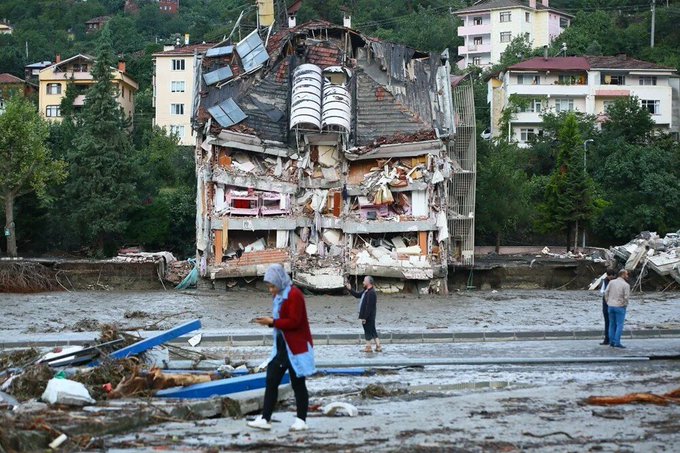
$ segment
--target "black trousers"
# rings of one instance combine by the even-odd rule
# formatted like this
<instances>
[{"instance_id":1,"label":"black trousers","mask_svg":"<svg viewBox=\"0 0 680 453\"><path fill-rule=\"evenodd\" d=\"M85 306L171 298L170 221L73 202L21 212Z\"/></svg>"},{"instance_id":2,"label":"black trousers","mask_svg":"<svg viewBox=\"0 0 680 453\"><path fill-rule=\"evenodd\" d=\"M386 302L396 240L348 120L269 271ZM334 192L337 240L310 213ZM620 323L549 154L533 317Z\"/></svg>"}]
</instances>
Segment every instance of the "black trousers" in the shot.
<instances>
[{"instance_id":1,"label":"black trousers","mask_svg":"<svg viewBox=\"0 0 680 453\"><path fill-rule=\"evenodd\" d=\"M295 373L286 354L278 354L267 366L266 384L263 408L262 417L269 422L278 399L278 388L286 371L289 371L291 382L295 397L297 410L297 417L302 420L306 420L309 402L309 397L306 385L305 377L298 377Z\"/></svg>"},{"instance_id":2,"label":"black trousers","mask_svg":"<svg viewBox=\"0 0 680 453\"><path fill-rule=\"evenodd\" d=\"M370 341L376 338L378 338L378 335L375 324L375 318L371 319L366 319L366 321L363 325L364 332L366 341Z\"/></svg>"},{"instance_id":3,"label":"black trousers","mask_svg":"<svg viewBox=\"0 0 680 453\"><path fill-rule=\"evenodd\" d=\"M610 321L609 323L608 305L603 296L602 303L602 307L604 322L604 341L605 343L609 343L610 339L609 338L609 327Z\"/></svg>"}]
</instances>

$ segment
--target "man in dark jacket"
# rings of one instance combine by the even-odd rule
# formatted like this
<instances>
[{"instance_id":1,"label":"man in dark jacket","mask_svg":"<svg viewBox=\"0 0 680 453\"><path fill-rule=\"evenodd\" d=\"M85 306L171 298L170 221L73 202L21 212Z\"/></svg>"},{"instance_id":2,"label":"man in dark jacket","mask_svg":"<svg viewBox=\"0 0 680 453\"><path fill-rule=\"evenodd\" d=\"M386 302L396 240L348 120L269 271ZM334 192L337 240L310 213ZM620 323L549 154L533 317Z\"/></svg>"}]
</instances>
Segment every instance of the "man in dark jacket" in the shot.
<instances>
[{"instance_id":1,"label":"man in dark jacket","mask_svg":"<svg viewBox=\"0 0 680 453\"><path fill-rule=\"evenodd\" d=\"M600 293L602 297L602 308L604 323L604 339L599 345L610 345L609 330L609 324L608 307L607 303L605 299L605 292L608 285L611 281L617 278L617 274L616 270L612 269L607 269L606 276L602 281L600 289Z\"/></svg>"},{"instance_id":2,"label":"man in dark jacket","mask_svg":"<svg viewBox=\"0 0 680 453\"><path fill-rule=\"evenodd\" d=\"M371 276L366 276L363 281L364 291L358 292L353 290L349 283L345 286L355 298L360 298L359 309L359 318L363 326L366 341L365 352L373 352L371 341L375 341L376 347L375 352L381 352L382 350L375 324L377 309L377 296L373 285L374 281Z\"/></svg>"}]
</instances>

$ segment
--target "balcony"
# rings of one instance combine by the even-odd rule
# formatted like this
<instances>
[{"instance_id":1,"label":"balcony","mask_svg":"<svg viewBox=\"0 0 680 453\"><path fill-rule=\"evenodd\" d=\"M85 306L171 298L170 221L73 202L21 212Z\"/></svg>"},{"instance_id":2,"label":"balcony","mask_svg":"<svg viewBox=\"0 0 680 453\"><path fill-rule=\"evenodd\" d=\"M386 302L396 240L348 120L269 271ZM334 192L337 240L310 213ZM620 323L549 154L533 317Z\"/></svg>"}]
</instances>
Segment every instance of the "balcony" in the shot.
<instances>
[{"instance_id":1,"label":"balcony","mask_svg":"<svg viewBox=\"0 0 680 453\"><path fill-rule=\"evenodd\" d=\"M542 123L543 121L541 117L541 112L519 112L514 115L512 119L512 123Z\"/></svg>"},{"instance_id":2,"label":"balcony","mask_svg":"<svg viewBox=\"0 0 680 453\"><path fill-rule=\"evenodd\" d=\"M475 25L459 26L457 30L458 36L483 35L490 35L492 30L491 24L485 24L483 25Z\"/></svg>"},{"instance_id":3,"label":"balcony","mask_svg":"<svg viewBox=\"0 0 680 453\"><path fill-rule=\"evenodd\" d=\"M469 54L486 53L491 53L491 44L470 44L466 46L458 46L458 54L461 55Z\"/></svg>"},{"instance_id":4,"label":"balcony","mask_svg":"<svg viewBox=\"0 0 680 453\"><path fill-rule=\"evenodd\" d=\"M508 94L514 94L532 96L585 96L591 93L588 85L570 85L548 84L539 84L537 85L510 85L508 88Z\"/></svg>"}]
</instances>

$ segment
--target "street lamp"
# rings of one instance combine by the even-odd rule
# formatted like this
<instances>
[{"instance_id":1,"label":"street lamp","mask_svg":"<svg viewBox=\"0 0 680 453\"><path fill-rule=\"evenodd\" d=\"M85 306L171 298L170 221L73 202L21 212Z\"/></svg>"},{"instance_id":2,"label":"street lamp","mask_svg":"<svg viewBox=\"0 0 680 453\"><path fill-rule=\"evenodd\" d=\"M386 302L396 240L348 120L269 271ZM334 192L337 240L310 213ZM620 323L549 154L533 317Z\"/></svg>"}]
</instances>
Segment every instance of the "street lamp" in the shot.
<instances>
[{"instance_id":1,"label":"street lamp","mask_svg":"<svg viewBox=\"0 0 680 453\"><path fill-rule=\"evenodd\" d=\"M584 178L587 178L587 166L586 162L587 154L587 147L589 143L593 143L595 141L592 139L588 139L583 142L584 151L583 157L584 169ZM582 237L582 250L585 250L586 244L586 231L585 224L584 222Z\"/></svg>"}]
</instances>

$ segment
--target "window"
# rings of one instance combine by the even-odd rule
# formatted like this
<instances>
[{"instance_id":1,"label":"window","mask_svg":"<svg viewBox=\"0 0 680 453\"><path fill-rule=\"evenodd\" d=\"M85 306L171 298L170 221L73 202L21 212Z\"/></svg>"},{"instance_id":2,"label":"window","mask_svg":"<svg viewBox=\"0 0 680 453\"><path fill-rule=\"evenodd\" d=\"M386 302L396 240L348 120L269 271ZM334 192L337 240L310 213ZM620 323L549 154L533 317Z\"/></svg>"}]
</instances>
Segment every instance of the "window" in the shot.
<instances>
[{"instance_id":1,"label":"window","mask_svg":"<svg viewBox=\"0 0 680 453\"><path fill-rule=\"evenodd\" d=\"M540 113L542 110L543 105L541 99L533 98L535 99L530 99L528 103L521 108L521 112Z\"/></svg>"},{"instance_id":2,"label":"window","mask_svg":"<svg viewBox=\"0 0 680 453\"><path fill-rule=\"evenodd\" d=\"M540 76L538 75L519 74L517 77L517 83L520 85L536 85L540 84Z\"/></svg>"},{"instance_id":3,"label":"window","mask_svg":"<svg viewBox=\"0 0 680 453\"><path fill-rule=\"evenodd\" d=\"M473 20L473 25L483 25L483 18L481 17L474 17Z\"/></svg>"},{"instance_id":4,"label":"window","mask_svg":"<svg viewBox=\"0 0 680 453\"><path fill-rule=\"evenodd\" d=\"M602 74L601 77L601 84L608 85L625 85L625 75L620 75Z\"/></svg>"},{"instance_id":5,"label":"window","mask_svg":"<svg viewBox=\"0 0 680 453\"><path fill-rule=\"evenodd\" d=\"M658 100L641 100L642 107L650 112L650 114L655 115L660 115L660 101Z\"/></svg>"},{"instance_id":6,"label":"window","mask_svg":"<svg viewBox=\"0 0 680 453\"><path fill-rule=\"evenodd\" d=\"M171 114L176 115L183 115L184 113L184 104L171 104Z\"/></svg>"},{"instance_id":7,"label":"window","mask_svg":"<svg viewBox=\"0 0 680 453\"><path fill-rule=\"evenodd\" d=\"M557 112L566 112L573 111L574 109L574 100L569 98L559 98L555 100L555 107Z\"/></svg>"},{"instance_id":8,"label":"window","mask_svg":"<svg viewBox=\"0 0 680 453\"><path fill-rule=\"evenodd\" d=\"M46 116L49 117L57 117L61 116L60 113L60 106L58 105L48 105L46 108Z\"/></svg>"},{"instance_id":9,"label":"window","mask_svg":"<svg viewBox=\"0 0 680 453\"><path fill-rule=\"evenodd\" d=\"M81 64L75 63L74 65L73 63L72 70L74 72L88 72L88 68L87 64Z\"/></svg>"},{"instance_id":10,"label":"window","mask_svg":"<svg viewBox=\"0 0 680 453\"><path fill-rule=\"evenodd\" d=\"M125 96L125 87L121 87L121 98L123 98L124 100Z\"/></svg>"},{"instance_id":11,"label":"window","mask_svg":"<svg viewBox=\"0 0 680 453\"><path fill-rule=\"evenodd\" d=\"M183 59L173 59L172 62L172 70L175 71L181 71L185 70L185 60Z\"/></svg>"},{"instance_id":12,"label":"window","mask_svg":"<svg viewBox=\"0 0 680 453\"><path fill-rule=\"evenodd\" d=\"M477 66L481 66L481 57L473 57L472 61L472 65Z\"/></svg>"},{"instance_id":13,"label":"window","mask_svg":"<svg viewBox=\"0 0 680 453\"><path fill-rule=\"evenodd\" d=\"M511 42L512 38L511 32L501 32L500 35L500 42L503 43L507 43Z\"/></svg>"},{"instance_id":14,"label":"window","mask_svg":"<svg viewBox=\"0 0 680 453\"><path fill-rule=\"evenodd\" d=\"M500 15L500 22L502 23L507 22L511 22L511 12L501 12Z\"/></svg>"},{"instance_id":15,"label":"window","mask_svg":"<svg viewBox=\"0 0 680 453\"><path fill-rule=\"evenodd\" d=\"M50 95L56 95L61 94L61 84L59 83L48 83L47 86L47 94Z\"/></svg>"},{"instance_id":16,"label":"window","mask_svg":"<svg viewBox=\"0 0 680 453\"><path fill-rule=\"evenodd\" d=\"M182 93L185 92L185 81L172 81L171 84L171 92L178 92Z\"/></svg>"},{"instance_id":17,"label":"window","mask_svg":"<svg viewBox=\"0 0 680 453\"><path fill-rule=\"evenodd\" d=\"M476 45L482 45L483 43L483 37L474 37L473 40L473 44Z\"/></svg>"},{"instance_id":18,"label":"window","mask_svg":"<svg viewBox=\"0 0 680 453\"><path fill-rule=\"evenodd\" d=\"M525 12L525 20L527 23L531 22L531 14L529 12Z\"/></svg>"},{"instance_id":19,"label":"window","mask_svg":"<svg viewBox=\"0 0 680 453\"><path fill-rule=\"evenodd\" d=\"M183 125L171 125L170 128L170 134L179 138L183 138L184 136L185 126Z\"/></svg>"},{"instance_id":20,"label":"window","mask_svg":"<svg viewBox=\"0 0 680 453\"><path fill-rule=\"evenodd\" d=\"M560 28L565 28L569 27L569 20L566 18L561 17L560 20Z\"/></svg>"},{"instance_id":21,"label":"window","mask_svg":"<svg viewBox=\"0 0 680 453\"><path fill-rule=\"evenodd\" d=\"M655 76L640 76L639 79L639 85L646 85L648 86L653 85L657 85L657 77Z\"/></svg>"},{"instance_id":22,"label":"window","mask_svg":"<svg viewBox=\"0 0 680 453\"><path fill-rule=\"evenodd\" d=\"M521 128L520 131L520 142L528 142L534 140L539 133L536 129L532 128Z\"/></svg>"}]
</instances>

